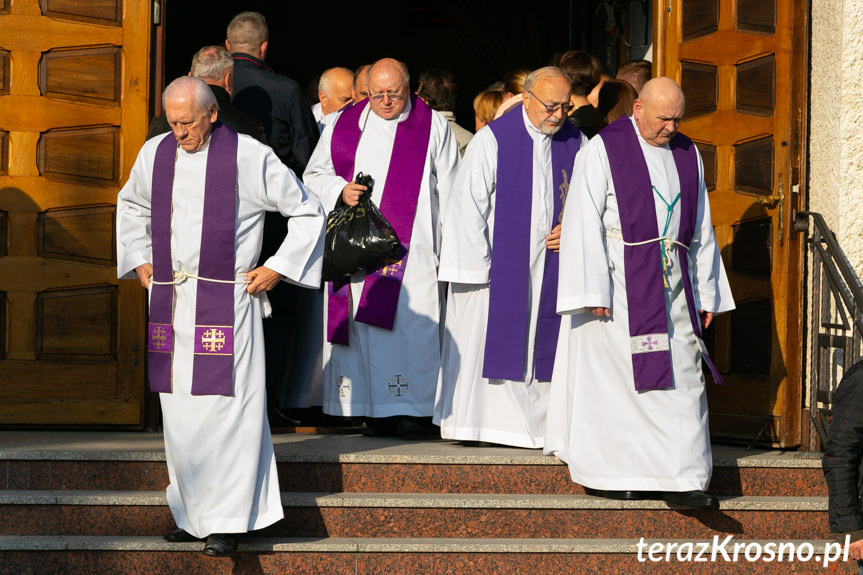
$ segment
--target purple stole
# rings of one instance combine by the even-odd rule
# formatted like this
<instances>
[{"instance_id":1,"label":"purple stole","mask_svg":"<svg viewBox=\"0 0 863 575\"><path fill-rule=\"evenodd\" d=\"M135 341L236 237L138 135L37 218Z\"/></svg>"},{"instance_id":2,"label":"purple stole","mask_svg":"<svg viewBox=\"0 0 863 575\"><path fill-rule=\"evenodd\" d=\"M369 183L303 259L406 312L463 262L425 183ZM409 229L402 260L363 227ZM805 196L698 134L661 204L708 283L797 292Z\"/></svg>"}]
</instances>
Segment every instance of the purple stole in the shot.
<instances>
[{"instance_id":1,"label":"purple stole","mask_svg":"<svg viewBox=\"0 0 863 575\"><path fill-rule=\"evenodd\" d=\"M651 242L643 245L625 245L624 250L624 263L629 314L630 344L636 391L646 391L673 387L673 381L660 242ZM647 165L632 121L624 116L599 132L606 149L618 204L623 238L631 244L657 238L659 233L654 204L655 200ZM680 181L681 205L680 227L677 240L688 246L692 241L697 215L698 191L698 166L695 146L689 138L679 133L671 140L670 145ZM677 246L686 300L694 333L700 340L702 333L688 270L688 249ZM701 346L703 357L718 384L722 380L705 349Z\"/></svg>"},{"instance_id":2,"label":"purple stole","mask_svg":"<svg viewBox=\"0 0 863 575\"><path fill-rule=\"evenodd\" d=\"M391 262L375 271L367 271L355 321L389 330L393 329L398 300L409 251L413 225L427 153L432 119L431 109L413 93L410 97L412 107L406 119L398 123L388 172L381 192L379 208L394 230L402 245L404 255L400 260ZM367 99L343 110L333 129L331 153L335 173L349 182L353 181L355 155L362 133L359 127L359 120L368 103ZM339 282L330 282L328 289L328 307L327 340L336 344L349 345L350 281L346 279ZM379 183L379 175L372 174Z\"/></svg>"},{"instance_id":3,"label":"purple stole","mask_svg":"<svg viewBox=\"0 0 863 575\"><path fill-rule=\"evenodd\" d=\"M237 168L237 133L217 122L210 136L206 170L203 222L198 276L227 281L232 283L197 282L192 395L233 395L233 345L235 257L235 224ZM158 144L153 170L151 217L151 229L154 281L173 282L173 262L171 254L171 232L172 198L177 145L176 139L169 135ZM148 332L148 369L151 392L172 393L173 317L174 286L151 284Z\"/></svg>"},{"instance_id":4,"label":"purple stole","mask_svg":"<svg viewBox=\"0 0 863 575\"><path fill-rule=\"evenodd\" d=\"M524 380L529 322L530 276L530 229L532 200L533 142L524 123L522 106L518 105L515 110L488 124L498 143L495 215L489 285L489 306L482 376L488 379ZM540 381L550 381L554 362L560 319L556 312L558 277L558 253L546 249L535 342L535 378ZM572 174L574 159L580 147L581 132L567 121L552 138L551 145L554 203L554 217L552 228L559 222Z\"/></svg>"}]
</instances>

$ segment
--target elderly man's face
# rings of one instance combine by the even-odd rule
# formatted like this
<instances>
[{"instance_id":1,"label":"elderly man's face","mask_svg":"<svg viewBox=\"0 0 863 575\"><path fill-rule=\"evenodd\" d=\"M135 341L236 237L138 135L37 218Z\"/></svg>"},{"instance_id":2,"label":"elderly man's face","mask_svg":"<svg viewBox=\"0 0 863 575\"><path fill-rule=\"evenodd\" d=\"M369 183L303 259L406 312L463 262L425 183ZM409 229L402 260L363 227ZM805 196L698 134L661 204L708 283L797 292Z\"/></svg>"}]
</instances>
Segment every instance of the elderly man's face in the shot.
<instances>
[{"instance_id":1,"label":"elderly man's face","mask_svg":"<svg viewBox=\"0 0 863 575\"><path fill-rule=\"evenodd\" d=\"M560 129L565 121L571 108L570 100L571 86L569 81L565 78L556 76L540 78L530 91L525 91L523 95L524 108L532 124L546 135L552 135ZM550 113L549 108L558 108Z\"/></svg>"},{"instance_id":2,"label":"elderly man's face","mask_svg":"<svg viewBox=\"0 0 863 575\"><path fill-rule=\"evenodd\" d=\"M668 143L678 131L679 125L684 112L684 100L677 92L654 94L648 100L636 99L633 108L633 115L640 134L651 145L660 147Z\"/></svg>"},{"instance_id":3,"label":"elderly man's face","mask_svg":"<svg viewBox=\"0 0 863 575\"><path fill-rule=\"evenodd\" d=\"M348 103L352 101L352 88L353 78L350 74L345 77L335 77L331 82L329 88L329 93L320 92L319 97L321 104L321 110L324 115L340 110Z\"/></svg>"},{"instance_id":4,"label":"elderly man's face","mask_svg":"<svg viewBox=\"0 0 863 575\"><path fill-rule=\"evenodd\" d=\"M368 86L370 105L373 112L382 118L389 120L398 117L406 107L408 92L403 75L394 67L375 66L369 78Z\"/></svg>"},{"instance_id":5,"label":"elderly man's face","mask_svg":"<svg viewBox=\"0 0 863 575\"><path fill-rule=\"evenodd\" d=\"M200 150L206 142L212 130L213 123L217 120L218 112L214 106L210 111L202 110L196 102L189 98L179 97L165 101L166 118L180 147L189 153L194 153Z\"/></svg>"}]
</instances>

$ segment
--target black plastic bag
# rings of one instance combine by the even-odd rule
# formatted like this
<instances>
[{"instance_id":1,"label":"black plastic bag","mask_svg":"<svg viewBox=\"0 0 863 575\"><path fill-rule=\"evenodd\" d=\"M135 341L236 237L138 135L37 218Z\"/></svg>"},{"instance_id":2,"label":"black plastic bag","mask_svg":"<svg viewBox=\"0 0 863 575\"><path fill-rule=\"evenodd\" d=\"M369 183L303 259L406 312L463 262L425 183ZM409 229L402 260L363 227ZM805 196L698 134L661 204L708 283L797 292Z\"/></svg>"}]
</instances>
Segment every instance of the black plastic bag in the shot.
<instances>
[{"instance_id":1,"label":"black plastic bag","mask_svg":"<svg viewBox=\"0 0 863 575\"><path fill-rule=\"evenodd\" d=\"M394 230L371 199L372 190L371 177L359 172L354 181L369 188L359 199L357 206L348 206L339 195L335 208L328 214L323 261L322 280L327 281L341 279L363 270L372 271L380 268L400 258L402 254L402 247Z\"/></svg>"}]
</instances>

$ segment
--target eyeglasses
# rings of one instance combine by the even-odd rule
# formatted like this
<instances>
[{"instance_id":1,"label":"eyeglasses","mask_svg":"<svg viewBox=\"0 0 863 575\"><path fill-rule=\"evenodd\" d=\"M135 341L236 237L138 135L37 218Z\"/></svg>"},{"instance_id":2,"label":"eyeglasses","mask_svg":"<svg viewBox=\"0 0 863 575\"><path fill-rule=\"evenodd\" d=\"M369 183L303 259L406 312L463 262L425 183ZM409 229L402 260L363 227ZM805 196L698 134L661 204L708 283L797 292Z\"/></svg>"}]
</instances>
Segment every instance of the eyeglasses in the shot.
<instances>
[{"instance_id":1,"label":"eyeglasses","mask_svg":"<svg viewBox=\"0 0 863 575\"><path fill-rule=\"evenodd\" d=\"M376 102L381 102L385 97L393 102L397 102L402 100L406 97L403 94L395 92L391 93L387 92L388 93L374 93L369 96L370 99Z\"/></svg>"},{"instance_id":2,"label":"eyeglasses","mask_svg":"<svg viewBox=\"0 0 863 575\"><path fill-rule=\"evenodd\" d=\"M555 113L559 110L563 111L564 115L568 115L573 109L575 106L569 103L563 104L558 104L551 106L546 104L536 96L529 90L527 90L527 93L537 100L539 103L543 105L548 115L551 115Z\"/></svg>"}]
</instances>

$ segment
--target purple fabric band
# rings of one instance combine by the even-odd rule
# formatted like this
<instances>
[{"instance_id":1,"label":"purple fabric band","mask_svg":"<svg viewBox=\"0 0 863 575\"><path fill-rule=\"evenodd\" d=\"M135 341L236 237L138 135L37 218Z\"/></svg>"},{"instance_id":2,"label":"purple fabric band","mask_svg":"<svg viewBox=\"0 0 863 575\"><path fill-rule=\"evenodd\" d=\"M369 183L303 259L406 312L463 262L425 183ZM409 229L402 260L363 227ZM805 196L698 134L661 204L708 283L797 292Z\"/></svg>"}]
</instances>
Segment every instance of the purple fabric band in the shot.
<instances>
[{"instance_id":1,"label":"purple fabric band","mask_svg":"<svg viewBox=\"0 0 863 575\"><path fill-rule=\"evenodd\" d=\"M524 380L529 326L530 282L530 230L533 192L533 141L525 126L520 104L514 110L489 124L498 144L493 241L489 283L489 306L482 376L488 379ZM555 311L558 279L558 253L546 249L535 342L535 377L541 381L550 381L554 361L560 318ZM566 121L551 141L551 148L554 195L554 217L552 228L558 224L575 157L580 145L580 131Z\"/></svg>"},{"instance_id":2,"label":"purple fabric band","mask_svg":"<svg viewBox=\"0 0 863 575\"><path fill-rule=\"evenodd\" d=\"M670 144L677 169L681 177L681 186L683 190L683 174L691 182L687 187L687 193L681 195L681 222L679 230L679 240L686 245L690 245L695 232L694 227L697 220L698 192L698 163L694 143L688 138L678 133ZM677 246L687 305L694 332L697 338L702 338L701 322L695 305L693 288L689 272L689 264L688 251L681 246ZM715 383L724 385L724 381L706 349L702 345L702 358L710 371Z\"/></svg>"},{"instance_id":3,"label":"purple fabric band","mask_svg":"<svg viewBox=\"0 0 863 575\"><path fill-rule=\"evenodd\" d=\"M642 245L624 247L624 266L627 286L640 286L626 291L629 311L630 337L642 339L641 350L632 354L635 390L643 391L673 387L673 376L670 345L661 345L654 349L653 341L657 336L669 338L660 242L652 242ZM637 135L630 119L624 116L601 131L600 135L606 148L618 203L623 237L627 242L634 243L655 239L660 235L655 215L654 196L648 169ZM696 152L691 140L678 133L670 143L680 182L681 221L678 240L689 246L693 234L698 200L698 173ZM688 273L687 250L679 248L684 289L695 334L700 337L700 326L693 305L694 299Z\"/></svg>"},{"instance_id":4,"label":"purple fabric band","mask_svg":"<svg viewBox=\"0 0 863 575\"><path fill-rule=\"evenodd\" d=\"M201 245L198 276L234 282L234 254L237 168L236 164L238 135L218 122L211 133L207 161ZM192 395L233 395L233 357L234 285L198 280L192 390ZM170 282L173 278L173 265L171 253L171 222L174 167L177 150L176 140L169 135L159 145L154 162L151 219L154 279L160 282ZM153 285L151 291L148 354L150 386L153 392L171 392L172 329L173 285Z\"/></svg>"},{"instance_id":5,"label":"purple fabric band","mask_svg":"<svg viewBox=\"0 0 863 575\"><path fill-rule=\"evenodd\" d=\"M409 252L412 231L428 148L432 116L430 108L415 95L411 95L411 110L407 118L398 124L388 171L381 195L380 211L392 226L402 245L404 256L398 261L366 274L355 320L389 330L393 329L400 291ZM357 123L367 101L344 111L334 128L331 152L336 173L348 182L353 180L354 159L361 134ZM328 291L328 341L345 345L349 344L347 324L350 313L348 284L337 290L332 285Z\"/></svg>"},{"instance_id":6,"label":"purple fabric band","mask_svg":"<svg viewBox=\"0 0 863 575\"><path fill-rule=\"evenodd\" d=\"M536 366L535 371L536 379L540 381L550 381L552 376L561 318L556 312L557 294L559 275L559 253L548 249L545 253L545 262L536 337ZM554 217L552 228L562 220L562 214L573 173L574 159L580 148L581 131L568 122L564 122L562 128L554 135L551 146L552 156L554 206Z\"/></svg>"},{"instance_id":7,"label":"purple fabric band","mask_svg":"<svg viewBox=\"0 0 863 575\"><path fill-rule=\"evenodd\" d=\"M216 124L210 137L205 184L202 235L198 275L205 278L234 282L235 278L235 265L237 158L238 137L236 133L222 124ZM202 281L198 280L196 299L195 351L192 388L192 395L233 395L234 284Z\"/></svg>"},{"instance_id":8,"label":"purple fabric band","mask_svg":"<svg viewBox=\"0 0 863 575\"><path fill-rule=\"evenodd\" d=\"M177 146L177 142L172 134L164 138L157 147L152 176L151 211L151 229L153 280L160 282L171 282L173 278L173 268L171 254L171 230L172 192ZM148 377L151 391L158 393L172 393L173 319L173 302L174 288L173 284L159 285L152 283L150 289L149 319L148 330Z\"/></svg>"}]
</instances>

